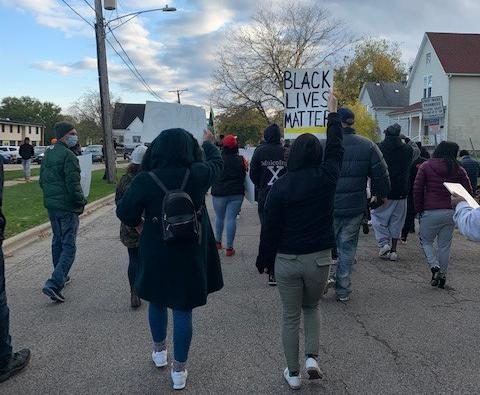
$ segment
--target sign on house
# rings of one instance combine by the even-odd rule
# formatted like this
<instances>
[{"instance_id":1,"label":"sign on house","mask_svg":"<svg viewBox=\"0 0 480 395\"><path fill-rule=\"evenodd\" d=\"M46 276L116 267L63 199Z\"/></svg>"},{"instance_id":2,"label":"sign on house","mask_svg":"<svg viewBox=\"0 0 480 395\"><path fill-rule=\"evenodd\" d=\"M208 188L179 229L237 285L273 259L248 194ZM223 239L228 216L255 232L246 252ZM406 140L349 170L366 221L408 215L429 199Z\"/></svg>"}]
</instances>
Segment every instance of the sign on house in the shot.
<instances>
[{"instance_id":1,"label":"sign on house","mask_svg":"<svg viewBox=\"0 0 480 395\"><path fill-rule=\"evenodd\" d=\"M422 98L422 115L423 119L427 121L431 119L442 118L444 115L443 99L442 96L434 96L436 97Z\"/></svg>"},{"instance_id":2,"label":"sign on house","mask_svg":"<svg viewBox=\"0 0 480 395\"><path fill-rule=\"evenodd\" d=\"M324 69L292 69L284 71L284 80L283 84L284 92L285 111L284 118L284 127L285 139L294 139L304 133L311 133L320 138L326 138L326 132L328 113L327 105L330 92L333 87L333 69L326 68Z\"/></svg>"}]
</instances>

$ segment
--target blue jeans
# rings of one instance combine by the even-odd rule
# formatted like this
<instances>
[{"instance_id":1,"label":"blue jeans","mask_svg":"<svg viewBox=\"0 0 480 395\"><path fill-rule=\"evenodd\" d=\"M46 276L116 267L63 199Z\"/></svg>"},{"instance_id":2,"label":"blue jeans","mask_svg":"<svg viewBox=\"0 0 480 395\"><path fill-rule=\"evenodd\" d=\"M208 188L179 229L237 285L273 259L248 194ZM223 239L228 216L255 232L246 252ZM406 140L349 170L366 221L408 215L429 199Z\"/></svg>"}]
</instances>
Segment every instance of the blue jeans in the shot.
<instances>
[{"instance_id":1,"label":"blue jeans","mask_svg":"<svg viewBox=\"0 0 480 395\"><path fill-rule=\"evenodd\" d=\"M226 247L232 249L236 231L236 218L240 211L243 201L244 195L230 195L232 196L217 197L213 196L213 206L216 214L215 231L215 237L217 242L221 242L222 238L225 221L226 221L226 240L227 238Z\"/></svg>"},{"instance_id":2,"label":"blue jeans","mask_svg":"<svg viewBox=\"0 0 480 395\"><path fill-rule=\"evenodd\" d=\"M0 247L0 368L4 367L9 361L12 355L11 338L9 334L9 309L7 303L6 291L5 286L5 270L4 257L2 249Z\"/></svg>"},{"instance_id":3,"label":"blue jeans","mask_svg":"<svg viewBox=\"0 0 480 395\"><path fill-rule=\"evenodd\" d=\"M187 361L192 337L192 310L187 311L173 310L173 314L174 328L173 333L174 357L177 362L183 363ZM160 343L166 340L167 333L168 315L167 307L154 303L149 303L149 322L153 340L156 343Z\"/></svg>"},{"instance_id":4,"label":"blue jeans","mask_svg":"<svg viewBox=\"0 0 480 395\"><path fill-rule=\"evenodd\" d=\"M53 211L49 210L49 217L51 224L53 233L52 244L52 253L54 270L50 279L46 282L45 286L54 288L59 291L63 289L66 279L75 259L76 249L76 239L79 226L79 216L75 213L60 211Z\"/></svg>"},{"instance_id":5,"label":"blue jeans","mask_svg":"<svg viewBox=\"0 0 480 395\"><path fill-rule=\"evenodd\" d=\"M335 236L338 254L338 264L336 274L336 293L338 297L348 297L351 293L351 274L357 248L360 228L364 217L364 213L354 217L335 217L334 222Z\"/></svg>"}]
</instances>

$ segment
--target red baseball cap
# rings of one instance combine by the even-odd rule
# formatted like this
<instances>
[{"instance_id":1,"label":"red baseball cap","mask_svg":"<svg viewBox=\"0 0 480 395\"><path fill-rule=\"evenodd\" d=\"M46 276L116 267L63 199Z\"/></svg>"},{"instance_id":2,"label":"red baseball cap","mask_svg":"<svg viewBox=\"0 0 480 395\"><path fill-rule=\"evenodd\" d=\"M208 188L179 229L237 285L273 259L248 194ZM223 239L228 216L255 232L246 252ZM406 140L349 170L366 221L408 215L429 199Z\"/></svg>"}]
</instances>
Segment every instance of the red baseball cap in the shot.
<instances>
[{"instance_id":1,"label":"red baseball cap","mask_svg":"<svg viewBox=\"0 0 480 395\"><path fill-rule=\"evenodd\" d=\"M238 146L237 137L233 135L228 135L224 137L223 141L223 145L224 147L232 149L237 147Z\"/></svg>"}]
</instances>

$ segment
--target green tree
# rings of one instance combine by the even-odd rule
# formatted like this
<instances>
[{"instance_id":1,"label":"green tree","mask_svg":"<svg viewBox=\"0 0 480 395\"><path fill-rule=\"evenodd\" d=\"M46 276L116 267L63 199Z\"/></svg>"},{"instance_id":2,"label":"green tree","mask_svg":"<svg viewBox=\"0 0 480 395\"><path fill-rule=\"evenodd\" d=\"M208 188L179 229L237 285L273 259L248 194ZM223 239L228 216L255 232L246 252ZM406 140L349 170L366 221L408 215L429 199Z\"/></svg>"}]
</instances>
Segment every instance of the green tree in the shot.
<instances>
[{"instance_id":1,"label":"green tree","mask_svg":"<svg viewBox=\"0 0 480 395\"><path fill-rule=\"evenodd\" d=\"M61 119L61 108L53 103L49 102L42 102L38 99L26 96L20 97L4 97L0 103L0 118L8 118L15 121L19 121L30 122L40 124L46 126L46 130L44 138L48 142L53 134L53 125Z\"/></svg>"},{"instance_id":2,"label":"green tree","mask_svg":"<svg viewBox=\"0 0 480 395\"><path fill-rule=\"evenodd\" d=\"M243 107L231 108L216 117L216 126L215 128L217 133L225 135L231 134L237 136L240 147L247 143L256 145L261 140L263 131L268 124L263 115L258 109L251 109Z\"/></svg>"},{"instance_id":3,"label":"green tree","mask_svg":"<svg viewBox=\"0 0 480 395\"><path fill-rule=\"evenodd\" d=\"M336 69L334 80L335 85L334 89L340 104L353 103L357 100L361 89L365 82L385 81L388 82L400 82L405 74L405 66L401 60L401 52L398 43L388 41L384 39L371 39L359 43L356 47L353 57L345 57L343 65Z\"/></svg>"},{"instance_id":4,"label":"green tree","mask_svg":"<svg viewBox=\"0 0 480 395\"><path fill-rule=\"evenodd\" d=\"M370 139L375 142L378 142L380 139L378 125L377 121L369 114L364 104L357 100L356 102L347 106L355 113L355 122L354 127L357 133Z\"/></svg>"}]
</instances>

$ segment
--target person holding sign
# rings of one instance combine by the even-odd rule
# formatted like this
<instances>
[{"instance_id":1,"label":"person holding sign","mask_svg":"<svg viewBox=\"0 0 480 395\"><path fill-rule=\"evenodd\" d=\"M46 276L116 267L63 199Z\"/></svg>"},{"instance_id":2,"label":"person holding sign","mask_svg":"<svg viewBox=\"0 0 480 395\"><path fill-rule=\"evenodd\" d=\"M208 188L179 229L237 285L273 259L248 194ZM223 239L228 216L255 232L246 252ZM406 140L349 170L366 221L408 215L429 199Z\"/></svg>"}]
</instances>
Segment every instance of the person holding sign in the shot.
<instances>
[{"instance_id":1,"label":"person holding sign","mask_svg":"<svg viewBox=\"0 0 480 395\"><path fill-rule=\"evenodd\" d=\"M416 211L419 215L420 227L420 241L432 274L431 285L444 289L446 281L446 274L448 269L450 252L454 228L453 212L449 190L444 186L444 182L459 183L471 194L472 190L466 171L457 162L459 147L456 143L443 141L439 144L434 153L433 158L422 164L418 171L414 186L414 198ZM434 247L435 239L437 243L437 252Z\"/></svg>"},{"instance_id":2,"label":"person holding sign","mask_svg":"<svg viewBox=\"0 0 480 395\"><path fill-rule=\"evenodd\" d=\"M266 200L259 252L256 263L258 270L262 273L275 265L275 271L284 312L283 317L282 338L287 365L283 375L292 390L300 388L299 339L299 328L302 310L304 315L306 367L310 379L318 379L323 377L318 365L320 326L318 304L327 284L330 262L330 251L335 245L333 226L333 208L336 185L340 172L343 155L341 120L337 112L337 101L332 93L327 104L329 110L325 156L319 139L312 134L303 134L297 138L291 149L288 161L288 173L273 185Z\"/></svg>"},{"instance_id":3,"label":"person holding sign","mask_svg":"<svg viewBox=\"0 0 480 395\"><path fill-rule=\"evenodd\" d=\"M480 241L480 207L474 208L467 203L465 198L458 195L453 195L451 199L452 207L455 211L454 217L454 221L459 230L462 235L466 236L469 240L476 241Z\"/></svg>"}]
</instances>

